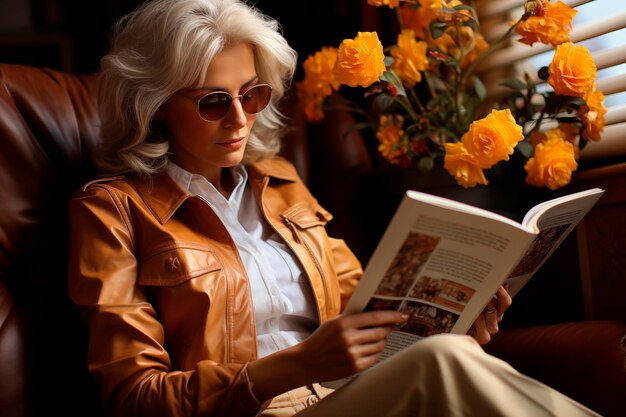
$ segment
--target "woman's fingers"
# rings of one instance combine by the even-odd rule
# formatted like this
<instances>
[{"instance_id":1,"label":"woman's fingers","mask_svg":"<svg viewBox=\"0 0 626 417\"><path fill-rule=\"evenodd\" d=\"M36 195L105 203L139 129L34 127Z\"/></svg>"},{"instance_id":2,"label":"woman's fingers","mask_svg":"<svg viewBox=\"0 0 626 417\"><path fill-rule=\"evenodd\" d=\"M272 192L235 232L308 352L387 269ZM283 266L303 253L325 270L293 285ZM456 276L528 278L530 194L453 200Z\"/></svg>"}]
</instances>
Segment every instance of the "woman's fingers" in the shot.
<instances>
[{"instance_id":1,"label":"woman's fingers","mask_svg":"<svg viewBox=\"0 0 626 417\"><path fill-rule=\"evenodd\" d=\"M472 326L468 334L474 337L480 344L484 344L490 341L492 336L499 332L499 327L498 322L502 320L505 311L509 308L512 303L512 299L508 293L506 285L499 287L494 296L489 302Z\"/></svg>"},{"instance_id":2,"label":"woman's fingers","mask_svg":"<svg viewBox=\"0 0 626 417\"><path fill-rule=\"evenodd\" d=\"M498 324L498 320L499 314L498 315L499 307L499 302L497 297L493 297L489 302L483 311L483 317L485 325L486 331L491 335L496 334L499 330Z\"/></svg>"},{"instance_id":3,"label":"woman's fingers","mask_svg":"<svg viewBox=\"0 0 626 417\"><path fill-rule=\"evenodd\" d=\"M487 326L485 322L484 314L480 314L477 318L468 332L468 334L472 336L478 343L482 345L490 341L491 337L490 333L487 329Z\"/></svg>"},{"instance_id":4,"label":"woman's fingers","mask_svg":"<svg viewBox=\"0 0 626 417\"><path fill-rule=\"evenodd\" d=\"M508 285L506 284L499 287L496 293L497 305L497 315L498 321L501 321L505 312L512 304L512 299L508 292Z\"/></svg>"},{"instance_id":5,"label":"woman's fingers","mask_svg":"<svg viewBox=\"0 0 626 417\"><path fill-rule=\"evenodd\" d=\"M330 372L336 372L345 376L349 372L354 372L362 370L375 363L384 347L386 338L396 325L405 322L408 317L396 311L375 311L343 316L339 316L322 324L302 345L304 349L305 361L318 368L324 367Z\"/></svg>"}]
</instances>

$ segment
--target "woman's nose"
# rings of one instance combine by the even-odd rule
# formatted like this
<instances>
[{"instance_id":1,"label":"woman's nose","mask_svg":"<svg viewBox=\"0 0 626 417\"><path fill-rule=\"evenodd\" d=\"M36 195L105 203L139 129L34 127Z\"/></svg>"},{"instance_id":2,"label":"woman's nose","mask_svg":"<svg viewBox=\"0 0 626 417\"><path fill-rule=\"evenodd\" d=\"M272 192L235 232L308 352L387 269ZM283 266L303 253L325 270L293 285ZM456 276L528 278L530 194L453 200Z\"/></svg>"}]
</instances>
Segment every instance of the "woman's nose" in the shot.
<instances>
[{"instance_id":1,"label":"woman's nose","mask_svg":"<svg viewBox=\"0 0 626 417\"><path fill-rule=\"evenodd\" d=\"M227 126L245 126L247 123L247 115L244 110L242 106L241 97L234 97L228 112L225 117L224 121Z\"/></svg>"}]
</instances>

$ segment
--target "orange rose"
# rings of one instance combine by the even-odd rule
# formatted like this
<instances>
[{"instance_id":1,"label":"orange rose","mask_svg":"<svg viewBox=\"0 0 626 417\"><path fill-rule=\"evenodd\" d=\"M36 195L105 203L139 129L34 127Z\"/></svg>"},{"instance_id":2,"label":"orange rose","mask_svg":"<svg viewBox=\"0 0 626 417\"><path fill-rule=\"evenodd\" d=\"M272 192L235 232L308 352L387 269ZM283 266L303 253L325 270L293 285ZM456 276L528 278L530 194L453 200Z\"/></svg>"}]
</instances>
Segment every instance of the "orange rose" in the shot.
<instances>
[{"instance_id":1,"label":"orange rose","mask_svg":"<svg viewBox=\"0 0 626 417\"><path fill-rule=\"evenodd\" d=\"M599 91L590 91L584 98L587 105L582 107L580 114L583 124L583 137L588 140L597 141L601 139L600 133L603 132L605 123L605 114L607 110L604 105L604 101L605 97L603 93Z\"/></svg>"},{"instance_id":2,"label":"orange rose","mask_svg":"<svg viewBox=\"0 0 626 417\"><path fill-rule=\"evenodd\" d=\"M549 77L547 81L553 88L556 94L569 96L582 97L590 91L592 91L595 84L596 74L597 68L594 61L589 52L584 46L576 46L570 42L566 42L556 47L555 54L549 68Z\"/></svg>"},{"instance_id":3,"label":"orange rose","mask_svg":"<svg viewBox=\"0 0 626 417\"><path fill-rule=\"evenodd\" d=\"M578 125L574 123L559 123L559 129L563 132L565 140L571 143L575 146L575 149L578 149L578 144L579 134L580 129Z\"/></svg>"},{"instance_id":4,"label":"orange rose","mask_svg":"<svg viewBox=\"0 0 626 417\"><path fill-rule=\"evenodd\" d=\"M531 135L530 142L534 149L540 143L544 143L556 139L565 141L574 144L574 154L576 161L579 155L578 140L578 129L574 124L568 123L560 123L558 127L547 130L545 133L535 132Z\"/></svg>"},{"instance_id":5,"label":"orange rose","mask_svg":"<svg viewBox=\"0 0 626 417\"><path fill-rule=\"evenodd\" d=\"M359 32L355 39L345 39L341 44L339 48L337 62L334 69L334 74L338 82L353 87L361 86L367 87L379 80L385 69L383 47L378 37L376 32Z\"/></svg>"},{"instance_id":6,"label":"orange rose","mask_svg":"<svg viewBox=\"0 0 626 417\"><path fill-rule=\"evenodd\" d=\"M303 111L308 122L312 123L316 123L322 120L324 116L323 107L323 102L326 96L316 93L312 87L307 84L306 80L296 83L296 89L298 100L298 104Z\"/></svg>"},{"instance_id":7,"label":"orange rose","mask_svg":"<svg viewBox=\"0 0 626 417\"><path fill-rule=\"evenodd\" d=\"M475 187L478 184L488 185L488 182L484 174L483 170L472 155L468 153L462 143L445 143L445 149L444 168L456 179L457 183L465 188Z\"/></svg>"},{"instance_id":8,"label":"orange rose","mask_svg":"<svg viewBox=\"0 0 626 417\"><path fill-rule=\"evenodd\" d=\"M333 90L338 90L340 85L335 78L333 71L337 58L338 49L333 47L323 47L321 50L310 56L303 62L304 78L313 89L324 95L330 95Z\"/></svg>"},{"instance_id":9,"label":"orange rose","mask_svg":"<svg viewBox=\"0 0 626 417\"><path fill-rule=\"evenodd\" d=\"M509 109L502 110L494 110L486 117L471 124L468 132L464 134L461 140L469 154L473 155L477 164L484 168L489 168L501 160L508 160L518 142L524 139L521 126L517 125Z\"/></svg>"},{"instance_id":10,"label":"orange rose","mask_svg":"<svg viewBox=\"0 0 626 417\"><path fill-rule=\"evenodd\" d=\"M398 164L406 152L404 146L400 144L400 138L404 135L404 131L397 125L402 124L401 119L396 120L389 116L381 116L380 121L380 126L376 136L379 142L378 150L384 158L393 164Z\"/></svg>"},{"instance_id":11,"label":"orange rose","mask_svg":"<svg viewBox=\"0 0 626 417\"><path fill-rule=\"evenodd\" d=\"M533 11L530 12L534 14L524 21L522 21L516 29L516 33L522 36L518 41L532 46L536 42L538 42L555 46L569 41L569 33L572 27L572 21L577 12L573 9L560 1L556 3L543 2Z\"/></svg>"},{"instance_id":12,"label":"orange rose","mask_svg":"<svg viewBox=\"0 0 626 417\"><path fill-rule=\"evenodd\" d=\"M575 160L579 159L580 150L579 145L579 136L580 130L578 125L573 123L559 123L558 129L559 131L559 135L566 141L573 144L574 148Z\"/></svg>"},{"instance_id":13,"label":"orange rose","mask_svg":"<svg viewBox=\"0 0 626 417\"><path fill-rule=\"evenodd\" d=\"M374 6L387 6L390 8L394 8L398 6L400 1L401 0L368 0L368 4Z\"/></svg>"},{"instance_id":14,"label":"orange rose","mask_svg":"<svg viewBox=\"0 0 626 417\"><path fill-rule=\"evenodd\" d=\"M555 190L566 185L570 182L572 173L577 167L575 156L574 146L569 142L557 137L553 137L543 142L538 144L535 149L534 156L529 159L524 168L527 172L526 183L532 185L542 187L547 187L552 190Z\"/></svg>"},{"instance_id":15,"label":"orange rose","mask_svg":"<svg viewBox=\"0 0 626 417\"><path fill-rule=\"evenodd\" d=\"M443 0L419 0L420 7L415 8L410 4L402 4L398 10L399 12L399 18L402 28L413 29L417 37L421 39L426 39L430 37L430 23L436 19L437 13L444 5Z\"/></svg>"},{"instance_id":16,"label":"orange rose","mask_svg":"<svg viewBox=\"0 0 626 417\"><path fill-rule=\"evenodd\" d=\"M427 69L429 63L426 54L427 44L422 41L416 41L414 31L409 29L404 29L398 36L397 46L391 49L391 56L395 59L391 67L397 74L405 85L412 87L423 78L421 72Z\"/></svg>"},{"instance_id":17,"label":"orange rose","mask_svg":"<svg viewBox=\"0 0 626 417\"><path fill-rule=\"evenodd\" d=\"M340 85L336 80L334 76L333 70L337 57L337 48L325 47L313 55L309 56L303 63L304 77L302 81L296 84L298 98L300 107L304 110L306 118L309 122L315 123L320 121L325 116L322 107L325 98L330 95L334 91L338 90Z\"/></svg>"}]
</instances>

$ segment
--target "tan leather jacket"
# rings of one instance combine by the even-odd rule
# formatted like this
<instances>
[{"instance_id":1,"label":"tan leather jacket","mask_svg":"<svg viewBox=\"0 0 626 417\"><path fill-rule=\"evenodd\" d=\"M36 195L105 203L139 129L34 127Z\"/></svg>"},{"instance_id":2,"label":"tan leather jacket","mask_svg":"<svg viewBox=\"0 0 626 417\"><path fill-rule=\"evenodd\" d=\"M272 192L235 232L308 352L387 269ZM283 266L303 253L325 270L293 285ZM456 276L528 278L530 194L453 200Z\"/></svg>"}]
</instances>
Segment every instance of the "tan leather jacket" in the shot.
<instances>
[{"instance_id":1,"label":"tan leather jacket","mask_svg":"<svg viewBox=\"0 0 626 417\"><path fill-rule=\"evenodd\" d=\"M72 224L69 281L69 293L88 326L90 337L88 357L89 368L101 385L105 407L111 415L176 416L253 416L261 409L251 392L245 368L257 356L255 326L249 283L235 244L224 225L206 202L183 191L166 174L148 180L135 177L119 177L94 181L82 188L71 202L70 211ZM324 226L333 217L320 206L301 181L292 165L284 159L276 158L247 166L249 181L266 219L283 238L301 262L314 292L320 323L337 315L361 276L361 266L342 240L328 238Z\"/></svg>"}]
</instances>

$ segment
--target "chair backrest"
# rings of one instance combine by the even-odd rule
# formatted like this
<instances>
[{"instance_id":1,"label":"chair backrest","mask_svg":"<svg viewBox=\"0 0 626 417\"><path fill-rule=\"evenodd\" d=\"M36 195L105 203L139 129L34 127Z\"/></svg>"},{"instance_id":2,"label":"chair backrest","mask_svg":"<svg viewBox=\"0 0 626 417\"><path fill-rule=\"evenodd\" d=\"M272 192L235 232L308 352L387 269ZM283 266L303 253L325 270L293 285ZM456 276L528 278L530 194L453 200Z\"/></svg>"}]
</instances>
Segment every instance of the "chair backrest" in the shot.
<instances>
[{"instance_id":1,"label":"chair backrest","mask_svg":"<svg viewBox=\"0 0 626 417\"><path fill-rule=\"evenodd\" d=\"M74 75L48 69L22 65L0 64L0 186L2 197L0 204L0 408L3 416L45 415L53 414L99 416L97 395L86 369L85 351L86 333L67 297L65 290L68 234L67 204L71 195L91 174L90 152L98 137L98 124L94 104L93 75Z\"/></svg>"}]
</instances>

